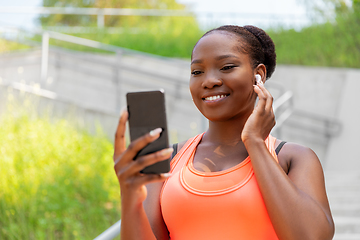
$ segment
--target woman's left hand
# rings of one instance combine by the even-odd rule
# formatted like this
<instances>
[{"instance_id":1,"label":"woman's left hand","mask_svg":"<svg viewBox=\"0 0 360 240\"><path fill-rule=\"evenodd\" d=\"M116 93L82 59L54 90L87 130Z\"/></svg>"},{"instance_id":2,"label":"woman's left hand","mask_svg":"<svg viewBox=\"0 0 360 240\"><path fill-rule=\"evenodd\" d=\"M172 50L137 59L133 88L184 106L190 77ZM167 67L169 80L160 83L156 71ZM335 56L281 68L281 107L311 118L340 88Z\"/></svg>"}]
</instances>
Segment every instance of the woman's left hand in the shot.
<instances>
[{"instance_id":1,"label":"woman's left hand","mask_svg":"<svg viewBox=\"0 0 360 240\"><path fill-rule=\"evenodd\" d=\"M257 93L259 100L252 113L247 120L244 126L241 136L243 142L247 141L250 139L261 139L265 140L270 133L271 129L275 126L275 117L272 106L273 102L273 98L269 91L265 87L262 82L254 86L254 91Z\"/></svg>"}]
</instances>

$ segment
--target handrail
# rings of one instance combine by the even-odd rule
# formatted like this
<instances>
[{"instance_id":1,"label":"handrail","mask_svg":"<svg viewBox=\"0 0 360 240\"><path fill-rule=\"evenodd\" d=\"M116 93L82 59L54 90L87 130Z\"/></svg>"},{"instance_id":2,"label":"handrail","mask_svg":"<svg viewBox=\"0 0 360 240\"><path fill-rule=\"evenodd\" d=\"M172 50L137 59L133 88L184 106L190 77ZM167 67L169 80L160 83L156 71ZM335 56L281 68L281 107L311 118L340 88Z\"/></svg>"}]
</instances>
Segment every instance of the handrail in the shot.
<instances>
[{"instance_id":1,"label":"handrail","mask_svg":"<svg viewBox=\"0 0 360 240\"><path fill-rule=\"evenodd\" d=\"M98 236L95 238L93 239L96 240L111 240L118 236L120 234L121 226L121 218L119 221L114 224L113 225Z\"/></svg>"},{"instance_id":2,"label":"handrail","mask_svg":"<svg viewBox=\"0 0 360 240\"><path fill-rule=\"evenodd\" d=\"M43 30L39 30L30 31L19 28L11 27L0 27L0 33L2 28L4 31L23 33L39 35L43 36L44 34L48 34L50 38L56 39L62 41L89 47L116 53L123 53L137 55L144 57L154 58L175 64L187 65L189 64L185 61L178 59L166 57L149 53L139 51L121 47L103 43L93 40L87 39L66 34L52 31ZM47 39L44 40L47 41Z\"/></svg>"},{"instance_id":3,"label":"handrail","mask_svg":"<svg viewBox=\"0 0 360 240\"><path fill-rule=\"evenodd\" d=\"M321 134L328 138L332 137L337 136L341 133L342 125L340 121L334 118L331 118L317 114L301 110L295 110L293 113L297 120L295 121L289 121L288 120L287 125L294 126L311 131L311 132ZM316 124L310 124L298 123L300 122L296 121L302 118L311 119L311 120L321 122L322 128L320 128L317 126L310 126Z\"/></svg>"},{"instance_id":4,"label":"handrail","mask_svg":"<svg viewBox=\"0 0 360 240\"><path fill-rule=\"evenodd\" d=\"M283 105L289 101L291 101L293 97L293 93L291 91L287 91L277 99L274 101L273 106L273 111L275 112Z\"/></svg>"},{"instance_id":5,"label":"handrail","mask_svg":"<svg viewBox=\"0 0 360 240\"><path fill-rule=\"evenodd\" d=\"M164 61L168 64L172 64L175 66L189 66L188 62L177 59L160 56L152 54L124 48L107 44L92 40L82 38L61 33L50 31L37 30L32 33L35 34L42 35L42 46L41 69L40 76L41 82L45 83L48 76L49 54L49 42L51 38L80 45L94 48L107 51L116 53L117 57L120 59L124 54L135 55L147 58L155 59L159 60ZM22 29L14 28L3 27L4 30L9 29L13 32L21 32L28 33L30 32ZM119 95L117 93L116 98L117 111L120 111L121 103ZM121 80L114 82L115 88L119 88L121 84ZM116 68L121 68L122 64L118 61ZM149 73L158 77L165 78L165 77L157 74ZM169 76L165 76L168 80Z\"/></svg>"},{"instance_id":6,"label":"handrail","mask_svg":"<svg viewBox=\"0 0 360 240\"><path fill-rule=\"evenodd\" d=\"M194 16L194 13L192 11L177 9L143 9L121 8L105 8L69 7L30 7L8 6L2 6L0 9L0 13L8 14L9 13L20 13L43 14L59 14L82 15L96 15L100 14L105 15L130 16Z\"/></svg>"},{"instance_id":7,"label":"handrail","mask_svg":"<svg viewBox=\"0 0 360 240\"><path fill-rule=\"evenodd\" d=\"M291 91L287 91L281 95L278 99L274 101L273 106L273 110L275 114L276 118L276 124L272 130L272 132L276 132L285 122L291 115L293 112L293 94ZM280 109L284 106L285 109L281 112L280 111ZM278 111L279 113L277 116Z\"/></svg>"}]
</instances>

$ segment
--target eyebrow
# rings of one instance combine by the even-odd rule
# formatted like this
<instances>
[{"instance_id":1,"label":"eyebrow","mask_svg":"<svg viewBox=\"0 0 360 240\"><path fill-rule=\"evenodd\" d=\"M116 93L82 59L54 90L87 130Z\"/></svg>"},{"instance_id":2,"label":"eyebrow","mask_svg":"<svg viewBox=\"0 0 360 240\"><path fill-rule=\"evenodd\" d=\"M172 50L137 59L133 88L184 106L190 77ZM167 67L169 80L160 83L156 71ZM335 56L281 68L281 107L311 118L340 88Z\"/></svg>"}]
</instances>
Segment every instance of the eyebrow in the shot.
<instances>
[{"instance_id":1,"label":"eyebrow","mask_svg":"<svg viewBox=\"0 0 360 240\"><path fill-rule=\"evenodd\" d=\"M192 64L190 65L198 63L202 63L204 61L202 60L194 60L190 63Z\"/></svg>"},{"instance_id":2,"label":"eyebrow","mask_svg":"<svg viewBox=\"0 0 360 240\"><path fill-rule=\"evenodd\" d=\"M229 54L226 55L223 55L216 57L216 60L220 60L228 58L240 58L235 55Z\"/></svg>"},{"instance_id":3,"label":"eyebrow","mask_svg":"<svg viewBox=\"0 0 360 240\"><path fill-rule=\"evenodd\" d=\"M238 58L236 59L240 58L235 55L229 54L225 55L222 55L215 58L216 60L220 60L228 58ZM192 64L201 63L204 61L200 59L196 60L198 59L196 59L192 61L191 64L192 66Z\"/></svg>"}]
</instances>

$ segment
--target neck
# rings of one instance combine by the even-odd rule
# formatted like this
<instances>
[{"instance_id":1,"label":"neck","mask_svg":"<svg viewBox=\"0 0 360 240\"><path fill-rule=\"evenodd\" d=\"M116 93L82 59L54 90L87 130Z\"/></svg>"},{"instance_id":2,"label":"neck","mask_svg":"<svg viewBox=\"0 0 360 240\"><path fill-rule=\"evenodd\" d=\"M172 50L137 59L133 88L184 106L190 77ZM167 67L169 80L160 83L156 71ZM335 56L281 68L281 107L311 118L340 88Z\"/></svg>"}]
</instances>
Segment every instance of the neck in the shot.
<instances>
[{"instance_id":1,"label":"neck","mask_svg":"<svg viewBox=\"0 0 360 240\"><path fill-rule=\"evenodd\" d=\"M219 122L209 121L209 128L207 132L205 134L203 138L204 142L209 142L217 144L226 145L231 145L236 146L234 145L241 143L242 145L241 134L244 126L249 116L243 117L231 119L223 122L217 121Z\"/></svg>"}]
</instances>

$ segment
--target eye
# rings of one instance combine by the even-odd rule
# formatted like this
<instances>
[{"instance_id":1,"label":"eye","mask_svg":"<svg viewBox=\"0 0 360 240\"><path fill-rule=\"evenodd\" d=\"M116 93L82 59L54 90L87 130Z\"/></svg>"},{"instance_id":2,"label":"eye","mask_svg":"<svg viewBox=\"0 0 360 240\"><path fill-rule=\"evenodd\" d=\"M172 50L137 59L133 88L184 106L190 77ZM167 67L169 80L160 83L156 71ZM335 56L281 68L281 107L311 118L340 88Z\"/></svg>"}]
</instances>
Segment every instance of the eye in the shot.
<instances>
[{"instance_id":1,"label":"eye","mask_svg":"<svg viewBox=\"0 0 360 240\"><path fill-rule=\"evenodd\" d=\"M190 73L195 76L201 74L202 72L198 70L195 70Z\"/></svg>"},{"instance_id":2,"label":"eye","mask_svg":"<svg viewBox=\"0 0 360 240\"><path fill-rule=\"evenodd\" d=\"M223 67L219 70L221 70L224 71L232 69L236 67L235 65L227 65Z\"/></svg>"}]
</instances>

